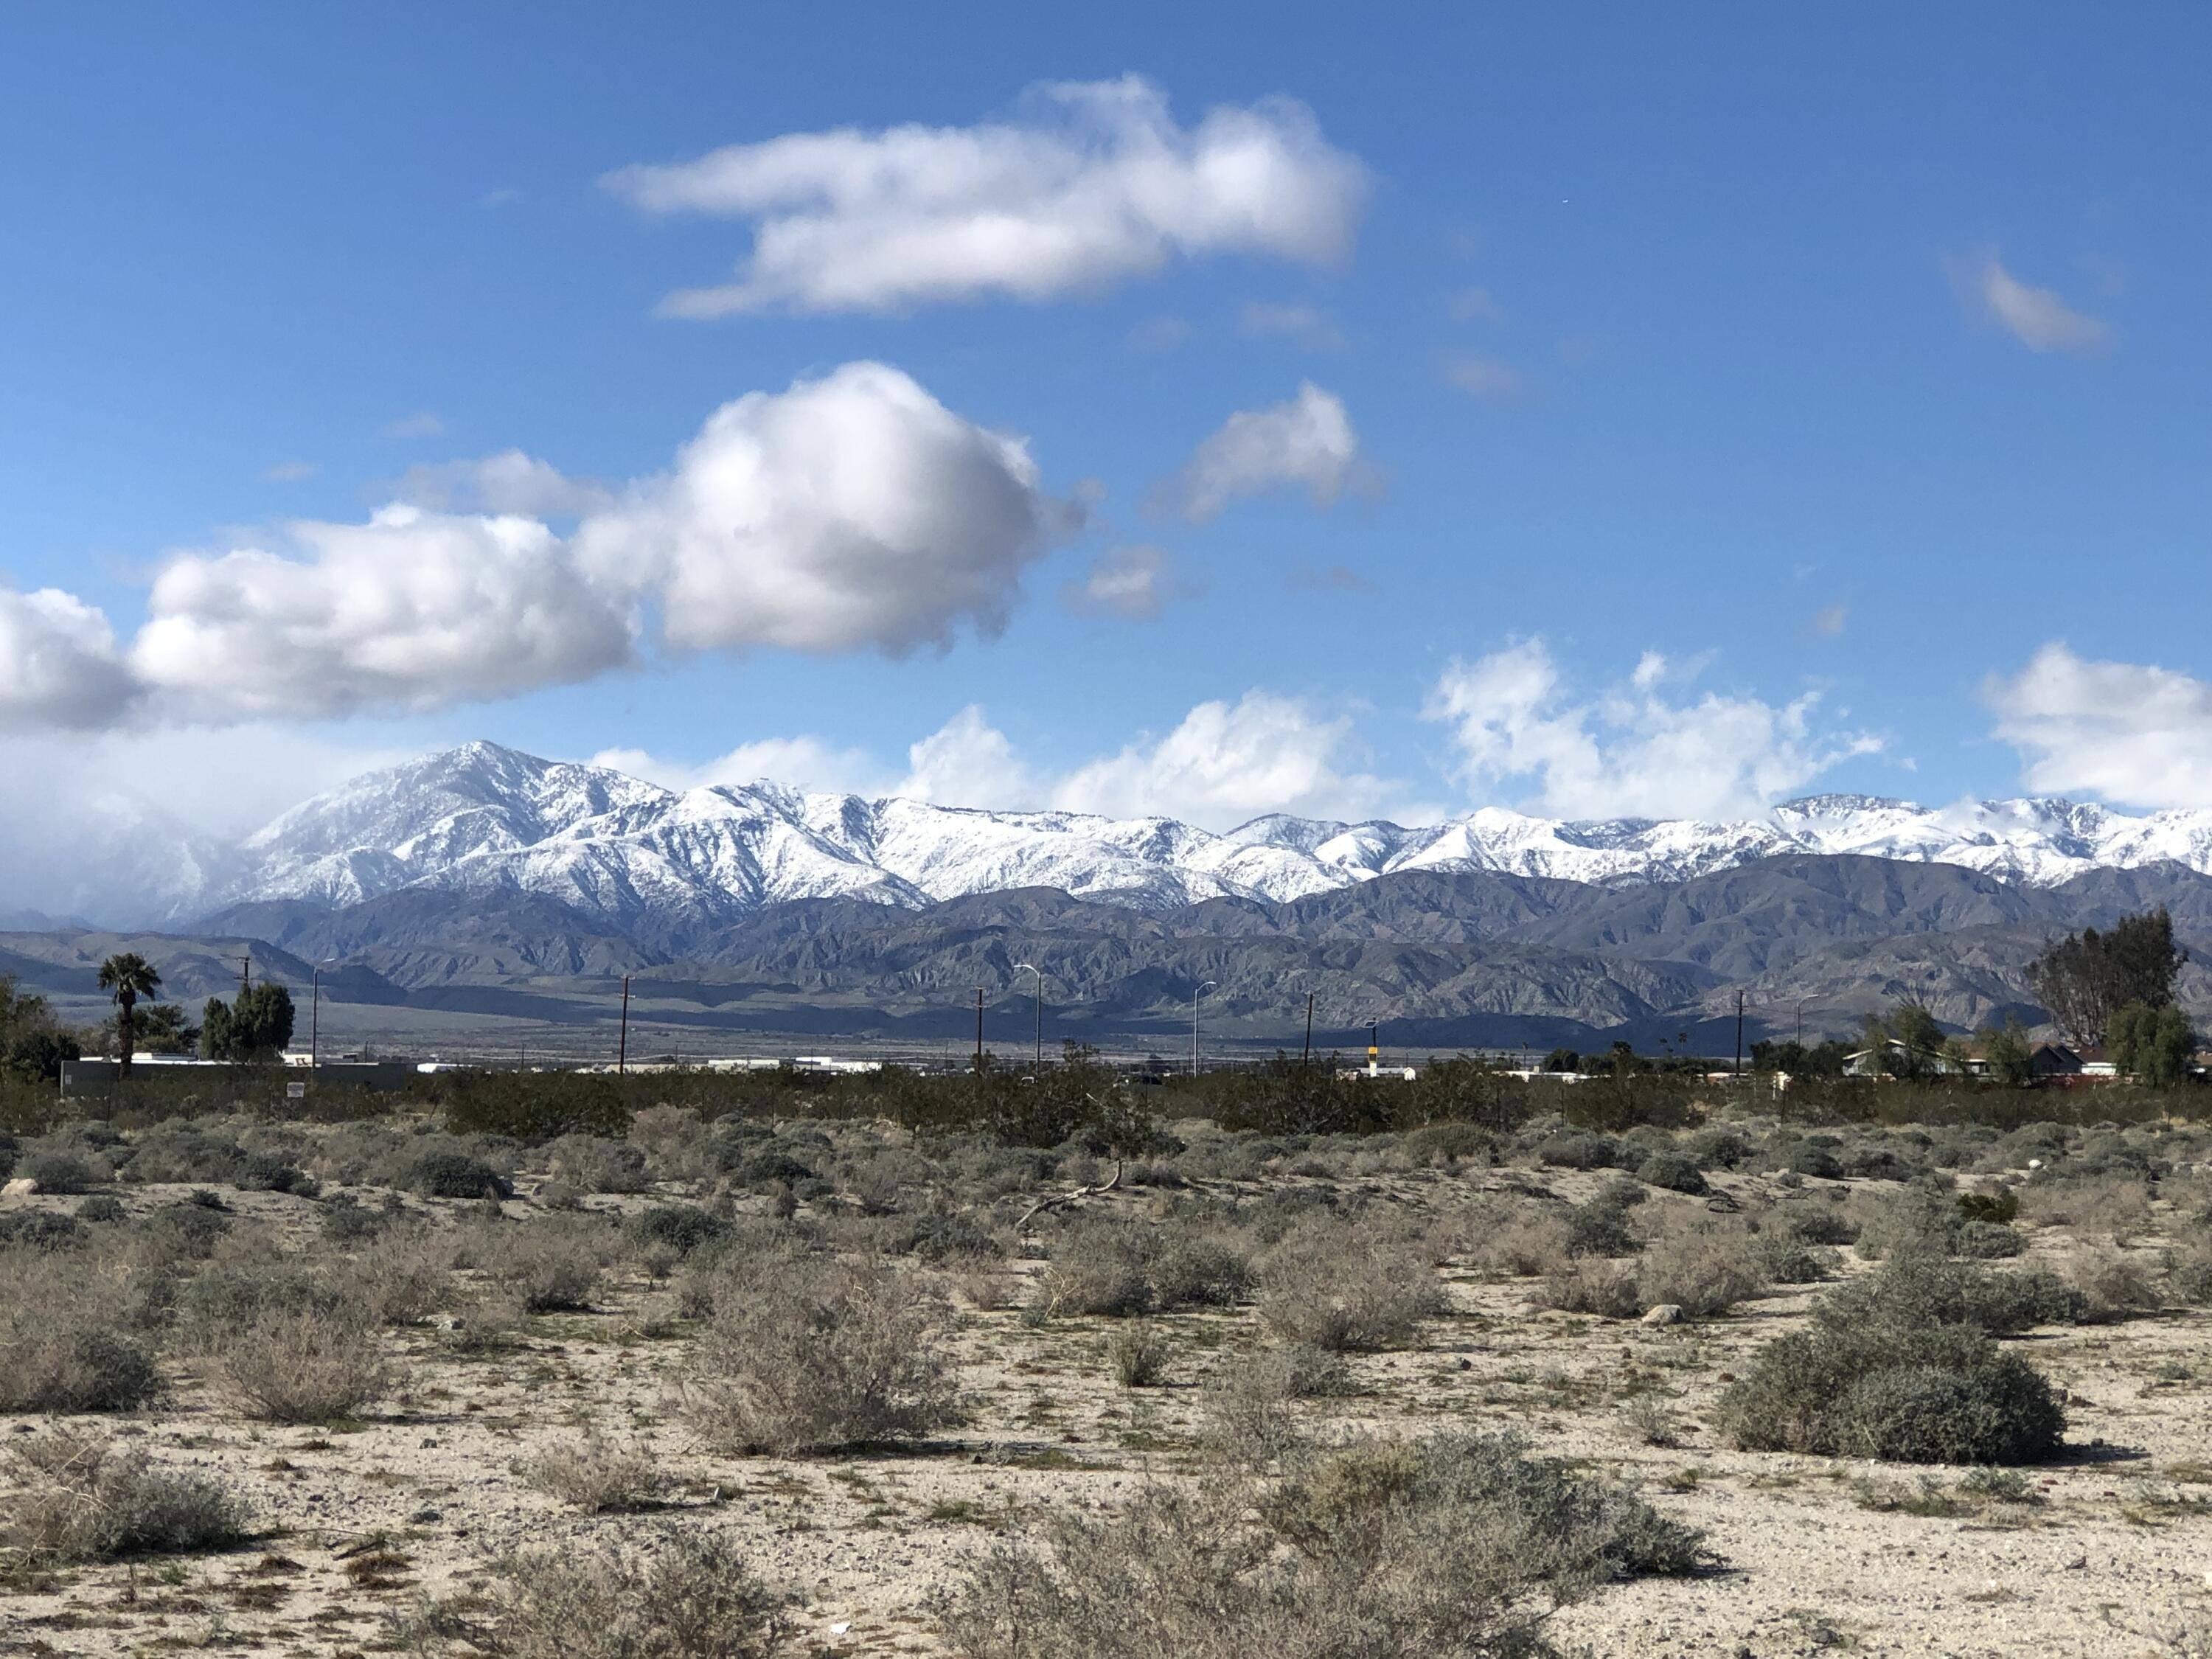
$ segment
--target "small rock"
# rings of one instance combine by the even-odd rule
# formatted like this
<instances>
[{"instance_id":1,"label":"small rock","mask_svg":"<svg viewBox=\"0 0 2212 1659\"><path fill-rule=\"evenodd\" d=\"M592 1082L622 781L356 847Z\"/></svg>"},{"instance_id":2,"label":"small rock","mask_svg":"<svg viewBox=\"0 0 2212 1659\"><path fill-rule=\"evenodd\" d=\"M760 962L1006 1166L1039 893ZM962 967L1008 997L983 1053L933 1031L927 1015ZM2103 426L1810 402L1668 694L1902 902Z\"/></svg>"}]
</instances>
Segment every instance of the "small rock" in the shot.
<instances>
[{"instance_id":1,"label":"small rock","mask_svg":"<svg viewBox=\"0 0 2212 1659\"><path fill-rule=\"evenodd\" d=\"M30 1177L19 1177L8 1181L3 1186L0 1186L0 1197L33 1196L40 1192L38 1182Z\"/></svg>"},{"instance_id":2,"label":"small rock","mask_svg":"<svg viewBox=\"0 0 2212 1659\"><path fill-rule=\"evenodd\" d=\"M1682 1317L1682 1309L1679 1304L1662 1304L1652 1307L1643 1315L1640 1322L1647 1326L1668 1326L1680 1322Z\"/></svg>"},{"instance_id":3,"label":"small rock","mask_svg":"<svg viewBox=\"0 0 2212 1659\"><path fill-rule=\"evenodd\" d=\"M2074 1556L2063 1564L2063 1569L2067 1571L2085 1571L2088 1565L2087 1554L2083 1553Z\"/></svg>"}]
</instances>

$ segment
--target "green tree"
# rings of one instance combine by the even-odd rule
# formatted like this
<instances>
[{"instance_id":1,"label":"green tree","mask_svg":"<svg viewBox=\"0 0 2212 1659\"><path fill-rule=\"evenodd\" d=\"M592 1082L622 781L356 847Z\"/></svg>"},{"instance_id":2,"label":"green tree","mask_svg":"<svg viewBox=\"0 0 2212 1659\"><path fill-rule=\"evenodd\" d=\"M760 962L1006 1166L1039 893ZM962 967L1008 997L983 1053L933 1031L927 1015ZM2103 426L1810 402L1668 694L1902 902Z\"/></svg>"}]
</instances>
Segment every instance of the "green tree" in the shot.
<instances>
[{"instance_id":1,"label":"green tree","mask_svg":"<svg viewBox=\"0 0 2212 1659\"><path fill-rule=\"evenodd\" d=\"M1990 1077L1995 1081L2008 1087L2024 1087L2032 1081L2031 1046L2018 1020L2008 1018L2002 1025L1989 1029L1982 1034L1983 1057L1988 1061Z\"/></svg>"},{"instance_id":2,"label":"green tree","mask_svg":"<svg viewBox=\"0 0 2212 1659\"><path fill-rule=\"evenodd\" d=\"M2185 1076L2195 1051L2196 1037L2185 1012L2172 1004L2159 1008L2135 1001L2118 1009L2109 1018L2106 1047L2119 1073L2135 1076L2154 1087L2169 1087Z\"/></svg>"},{"instance_id":3,"label":"green tree","mask_svg":"<svg viewBox=\"0 0 2212 1659\"><path fill-rule=\"evenodd\" d=\"M295 1013L287 988L266 981L241 992L233 1005L211 998L204 1006L199 1041L204 1057L235 1063L271 1059L291 1042Z\"/></svg>"},{"instance_id":4,"label":"green tree","mask_svg":"<svg viewBox=\"0 0 2212 1659\"><path fill-rule=\"evenodd\" d=\"M2105 933L2092 927L2047 944L2028 966L2027 975L2039 1001L2077 1046L2109 1042L2111 1021L2118 1011L2136 1003L2155 1011L2172 1004L2174 981L2187 955L2174 942L2170 915L2162 908L2124 917Z\"/></svg>"},{"instance_id":5,"label":"green tree","mask_svg":"<svg viewBox=\"0 0 2212 1659\"><path fill-rule=\"evenodd\" d=\"M151 997L161 984L160 974L137 952L121 952L106 958L99 970L97 981L100 988L109 992L118 1011L118 1079L128 1078L135 1038L135 1008L140 997Z\"/></svg>"},{"instance_id":6,"label":"green tree","mask_svg":"<svg viewBox=\"0 0 2212 1659\"><path fill-rule=\"evenodd\" d=\"M1939 1022L1924 1005L1907 1000L1893 1007L1887 1023L1891 1035L1901 1047L1891 1058L1891 1063L1899 1075L1917 1079L1929 1075L1945 1048L1947 1040Z\"/></svg>"}]
</instances>

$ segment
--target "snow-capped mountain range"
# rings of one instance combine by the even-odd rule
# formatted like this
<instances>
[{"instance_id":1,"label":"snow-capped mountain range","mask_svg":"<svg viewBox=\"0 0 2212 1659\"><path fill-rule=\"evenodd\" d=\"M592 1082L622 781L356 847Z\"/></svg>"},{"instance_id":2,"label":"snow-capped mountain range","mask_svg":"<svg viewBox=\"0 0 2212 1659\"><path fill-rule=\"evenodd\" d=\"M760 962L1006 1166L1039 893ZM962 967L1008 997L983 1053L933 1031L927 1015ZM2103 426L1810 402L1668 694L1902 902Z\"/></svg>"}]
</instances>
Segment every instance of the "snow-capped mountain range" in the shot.
<instances>
[{"instance_id":1,"label":"snow-capped mountain range","mask_svg":"<svg viewBox=\"0 0 2212 1659\"><path fill-rule=\"evenodd\" d=\"M1167 818L1120 820L1071 812L999 811L801 791L770 782L675 791L602 767L550 762L480 741L364 776L296 806L230 849L180 849L191 869L145 890L156 914L102 920L177 921L242 902L289 900L337 908L409 888L534 892L625 927L653 917L714 926L781 901L847 896L913 908L962 895L1040 886L1153 910L1220 896L1285 901L1405 870L1492 871L1614 885L1684 879L1765 857L1799 853L1848 854L1964 866L2008 882L2050 886L2090 870L2172 860L2212 873L2212 810L2133 815L2062 799L2030 798L1932 809L1881 797L1825 795L1790 801L1759 821L1559 821L1492 807L1435 827L1320 822L1275 814L1218 835Z\"/></svg>"}]
</instances>

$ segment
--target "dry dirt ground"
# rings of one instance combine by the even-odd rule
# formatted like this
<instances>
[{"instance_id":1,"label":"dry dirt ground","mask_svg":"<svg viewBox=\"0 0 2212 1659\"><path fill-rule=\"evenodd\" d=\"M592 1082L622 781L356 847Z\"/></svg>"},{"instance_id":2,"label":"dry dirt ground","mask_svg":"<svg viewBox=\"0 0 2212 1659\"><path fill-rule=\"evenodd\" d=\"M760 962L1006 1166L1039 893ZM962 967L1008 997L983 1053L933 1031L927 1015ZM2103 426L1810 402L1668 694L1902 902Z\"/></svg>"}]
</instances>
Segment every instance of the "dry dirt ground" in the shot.
<instances>
[{"instance_id":1,"label":"dry dirt ground","mask_svg":"<svg viewBox=\"0 0 2212 1659\"><path fill-rule=\"evenodd\" d=\"M1171 1349L1164 1387L1120 1389L1103 1358L1114 1320L1024 1321L1018 1304L1042 1264L1015 1259L1010 1305L991 1312L962 1303L955 1346L971 1421L910 1450L797 1459L721 1455L702 1448L671 1407L689 1335L669 1286L628 1262L611 1270L589 1311L532 1317L511 1349L470 1356L428 1325L390 1336L407 1376L392 1398L337 1428L278 1427L246 1419L225 1403L204 1365L168 1358L172 1393L155 1409L75 1423L114 1431L163 1464L220 1475L248 1499L256 1538L231 1553L60 1568L0 1589L0 1653L118 1656L192 1650L299 1656L395 1651L394 1615L483 1580L489 1559L515 1547L626 1535L674 1518L738 1538L765 1577L795 1592L802 1652L856 1656L941 1652L926 1605L994 1531L1042 1505L1113 1505L1145 1481L1192 1478L1202 1383L1227 1355L1261 1340L1249 1308L1157 1317ZM1353 1358L1359 1392L1301 1407L1316 1424L1520 1430L1538 1449L1637 1483L1664 1512L1703 1528L1717 1565L1705 1576L1617 1585L1555 1620L1560 1646L1607 1655L2152 1655L2201 1651L2212 1604L2212 1317L2197 1309L2036 1333L2020 1346L2068 1395L2069 1455L2027 1474L2027 1497L1959 1501L1961 1473L1726 1450L1705 1423L1715 1399L1756 1348L1800 1322L1818 1286L1771 1289L1724 1317L1661 1327L1538 1310L1528 1280L1477 1272L1455 1258L1441 1267L1449 1304L1407 1350ZM672 1481L656 1512L580 1517L520 1477L520 1462L589 1427L649 1451ZM1419 1216L1446 1218L1486 1193L1587 1197L1607 1177L1573 1171L1458 1168L1346 1176L1329 1184ZM281 1245L316 1238L319 1202L273 1193L224 1193L240 1223ZM1713 1183L1749 1208L1778 1195L1773 1176L1719 1174ZM2063 1264L2075 1242L2052 1227L2031 1227L2029 1262ZM583 1199L587 1211L630 1210L695 1191L663 1182L653 1194ZM134 1213L183 1199L185 1188L117 1187ZM479 1220L487 1203L406 1198L410 1210ZM2161 1203L2154 1231L2130 1247L2154 1255L2185 1222ZM53 1418L0 1418L0 1444L56 1425ZM1679 1443L1651 1445L1643 1400L1660 1403ZM1250 1197L1300 1177L1209 1184L1217 1195ZM1142 1215L1153 1196L1126 1190L1089 1205ZM16 1196L0 1206L70 1209L79 1200ZM532 1212L529 1178L502 1212Z\"/></svg>"}]
</instances>

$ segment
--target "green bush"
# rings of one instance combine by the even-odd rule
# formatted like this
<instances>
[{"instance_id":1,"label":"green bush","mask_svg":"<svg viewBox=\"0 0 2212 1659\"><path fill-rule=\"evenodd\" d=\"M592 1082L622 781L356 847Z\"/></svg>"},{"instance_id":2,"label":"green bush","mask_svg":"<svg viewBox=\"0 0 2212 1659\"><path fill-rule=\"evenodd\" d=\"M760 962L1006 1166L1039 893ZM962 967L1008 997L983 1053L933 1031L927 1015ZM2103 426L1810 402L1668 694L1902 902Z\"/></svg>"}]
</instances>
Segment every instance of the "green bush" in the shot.
<instances>
[{"instance_id":1,"label":"green bush","mask_svg":"<svg viewBox=\"0 0 2212 1659\"><path fill-rule=\"evenodd\" d=\"M451 1199L503 1199L512 1196L513 1186L484 1161L462 1153L440 1151L423 1154L404 1171L398 1185L426 1196Z\"/></svg>"},{"instance_id":2,"label":"green bush","mask_svg":"<svg viewBox=\"0 0 2212 1659\"><path fill-rule=\"evenodd\" d=\"M1996 1346L1990 1328L2018 1328L2037 1290L2026 1275L1986 1275L1966 1264L1904 1257L1868 1281L1829 1292L1816 1310L1813 1328L1777 1339L1723 1395L1715 1419L1723 1436L1740 1449L1901 1461L2014 1464L2042 1461L2055 1454L2064 1429L2064 1414L2046 1381L2023 1359Z\"/></svg>"},{"instance_id":3,"label":"green bush","mask_svg":"<svg viewBox=\"0 0 2212 1659\"><path fill-rule=\"evenodd\" d=\"M1695 1160L1681 1152L1667 1151L1656 1153L1644 1160L1636 1171L1638 1179L1651 1186L1694 1196L1704 1195L1711 1190Z\"/></svg>"},{"instance_id":4,"label":"green bush","mask_svg":"<svg viewBox=\"0 0 2212 1659\"><path fill-rule=\"evenodd\" d=\"M220 1549L242 1541L246 1531L244 1506L225 1489L205 1478L155 1467L142 1452L118 1453L105 1439L58 1432L10 1449L16 1489L0 1507L0 1543L31 1556L77 1561Z\"/></svg>"},{"instance_id":5,"label":"green bush","mask_svg":"<svg viewBox=\"0 0 2212 1659\"><path fill-rule=\"evenodd\" d=\"M641 1246L662 1245L684 1257L722 1236L726 1230L725 1224L704 1210L692 1205L668 1205L649 1207L629 1218L624 1228L633 1241Z\"/></svg>"},{"instance_id":6,"label":"green bush","mask_svg":"<svg viewBox=\"0 0 2212 1659\"><path fill-rule=\"evenodd\" d=\"M765 1586L732 1544L700 1533L671 1528L629 1549L606 1543L580 1550L563 1547L506 1557L495 1564L487 1620L458 1620L455 1627L471 1650L506 1659L769 1659L790 1650L792 1627L785 1610L788 1598ZM434 1608L424 1622L440 1622Z\"/></svg>"},{"instance_id":7,"label":"green bush","mask_svg":"<svg viewBox=\"0 0 2212 1659\"><path fill-rule=\"evenodd\" d=\"M82 1194L90 1192L100 1183L100 1175L87 1159L67 1152L46 1152L34 1153L21 1160L17 1178L29 1178L41 1193L65 1195Z\"/></svg>"}]
</instances>

